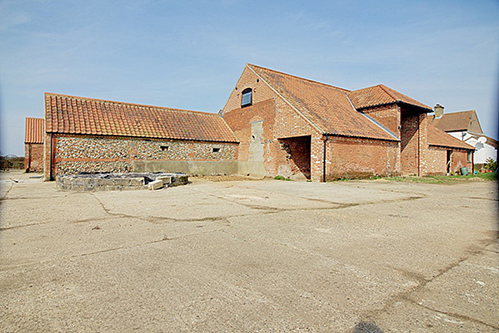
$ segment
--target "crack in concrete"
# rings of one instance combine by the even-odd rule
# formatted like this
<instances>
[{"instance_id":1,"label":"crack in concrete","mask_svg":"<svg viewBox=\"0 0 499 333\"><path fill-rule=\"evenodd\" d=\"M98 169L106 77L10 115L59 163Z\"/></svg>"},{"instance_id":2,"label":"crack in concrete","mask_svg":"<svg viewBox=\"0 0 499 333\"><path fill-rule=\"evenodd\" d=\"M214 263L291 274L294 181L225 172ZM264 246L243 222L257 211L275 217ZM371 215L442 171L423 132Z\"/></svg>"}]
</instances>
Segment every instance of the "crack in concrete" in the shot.
<instances>
[{"instance_id":1,"label":"crack in concrete","mask_svg":"<svg viewBox=\"0 0 499 333\"><path fill-rule=\"evenodd\" d=\"M408 302L417 306L433 312L437 313L456 318L462 320L480 324L498 330L499 326L496 326L485 322L475 318L460 314L446 311L443 311L426 306L415 301L411 299L406 299Z\"/></svg>"},{"instance_id":2,"label":"crack in concrete","mask_svg":"<svg viewBox=\"0 0 499 333\"><path fill-rule=\"evenodd\" d=\"M463 197L465 198L477 200L482 200L495 201L499 201L499 199L495 198L479 197Z\"/></svg>"},{"instance_id":3,"label":"crack in concrete","mask_svg":"<svg viewBox=\"0 0 499 333\"><path fill-rule=\"evenodd\" d=\"M409 290L394 295L389 298L381 309L373 310L366 313L367 318L373 319L382 313L386 313L388 309L393 307L396 302L403 300L431 311L461 319L462 320L467 320L473 322L482 324L495 329L499 329L499 327L486 323L474 318L458 314L442 311L424 306L411 298L411 294L415 293L421 290L430 283L472 257L482 253L487 250L486 247L494 243L498 238L489 239L487 243L483 245L481 249L473 251L473 253L465 257L460 258L455 262L439 270L438 273L429 279L425 278L421 275L417 273L405 271L403 270L388 266L389 267L398 271L407 276L417 280L418 284Z\"/></svg>"},{"instance_id":4,"label":"crack in concrete","mask_svg":"<svg viewBox=\"0 0 499 333\"><path fill-rule=\"evenodd\" d=\"M189 233L175 237L169 237L163 234L162 238L158 240L154 240L137 244L127 246L123 246L96 251L65 256L64 257L25 263L16 265L6 266L1 267L1 270L4 271L26 267L40 265L52 262L77 258L80 258L88 256L117 251L128 249L138 248L140 247L164 242L177 240L188 237L203 234L213 233L223 231L223 228L219 228L219 229Z\"/></svg>"}]
</instances>

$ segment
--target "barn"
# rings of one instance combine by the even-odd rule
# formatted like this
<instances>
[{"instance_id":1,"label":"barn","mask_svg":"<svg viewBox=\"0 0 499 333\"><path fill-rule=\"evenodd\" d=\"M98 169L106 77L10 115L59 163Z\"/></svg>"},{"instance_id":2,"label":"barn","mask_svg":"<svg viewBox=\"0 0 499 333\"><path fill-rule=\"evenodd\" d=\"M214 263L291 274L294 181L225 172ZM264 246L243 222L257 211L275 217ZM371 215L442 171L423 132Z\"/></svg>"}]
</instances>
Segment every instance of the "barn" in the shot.
<instances>
[{"instance_id":1,"label":"barn","mask_svg":"<svg viewBox=\"0 0 499 333\"><path fill-rule=\"evenodd\" d=\"M67 174L109 172L117 173L136 172L183 172L189 174L209 174L220 175L237 173L238 140L222 118L216 114L88 98L49 93L45 93L45 179L53 179L58 175Z\"/></svg>"}]
</instances>

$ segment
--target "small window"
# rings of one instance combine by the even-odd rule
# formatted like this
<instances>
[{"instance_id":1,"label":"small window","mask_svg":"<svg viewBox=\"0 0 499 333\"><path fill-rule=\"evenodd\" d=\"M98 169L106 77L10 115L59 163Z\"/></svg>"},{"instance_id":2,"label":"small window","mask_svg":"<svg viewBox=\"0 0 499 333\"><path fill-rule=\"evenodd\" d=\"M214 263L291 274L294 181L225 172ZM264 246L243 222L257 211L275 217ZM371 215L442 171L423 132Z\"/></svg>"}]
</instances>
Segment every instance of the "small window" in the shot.
<instances>
[{"instance_id":1,"label":"small window","mask_svg":"<svg viewBox=\"0 0 499 333\"><path fill-rule=\"evenodd\" d=\"M241 103L241 107L244 107L252 105L252 90L251 88L247 88L243 90L242 95Z\"/></svg>"},{"instance_id":2,"label":"small window","mask_svg":"<svg viewBox=\"0 0 499 333\"><path fill-rule=\"evenodd\" d=\"M472 151L468 151L467 154L467 162L472 162Z\"/></svg>"},{"instance_id":3,"label":"small window","mask_svg":"<svg viewBox=\"0 0 499 333\"><path fill-rule=\"evenodd\" d=\"M169 147L168 145L161 145L160 147L162 151L168 151Z\"/></svg>"},{"instance_id":4,"label":"small window","mask_svg":"<svg viewBox=\"0 0 499 333\"><path fill-rule=\"evenodd\" d=\"M212 150L212 152L216 153L220 152L220 148L218 147L213 147Z\"/></svg>"}]
</instances>

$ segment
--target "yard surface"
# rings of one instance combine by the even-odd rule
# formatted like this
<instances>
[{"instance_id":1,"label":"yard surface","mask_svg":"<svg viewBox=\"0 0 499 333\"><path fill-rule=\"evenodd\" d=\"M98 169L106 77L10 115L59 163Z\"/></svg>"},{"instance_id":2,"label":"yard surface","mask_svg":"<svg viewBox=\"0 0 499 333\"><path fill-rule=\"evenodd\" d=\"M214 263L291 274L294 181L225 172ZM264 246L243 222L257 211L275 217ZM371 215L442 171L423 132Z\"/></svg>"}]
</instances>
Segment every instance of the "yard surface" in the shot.
<instances>
[{"instance_id":1,"label":"yard surface","mask_svg":"<svg viewBox=\"0 0 499 333\"><path fill-rule=\"evenodd\" d=\"M58 191L54 185L19 172L1 173L0 204L0 332L9 332L378 332L497 332L499 328L499 250L497 239L496 182L477 179L442 184L412 183L381 180L322 183L275 181L214 181L194 178L192 184L163 190L83 193Z\"/></svg>"}]
</instances>

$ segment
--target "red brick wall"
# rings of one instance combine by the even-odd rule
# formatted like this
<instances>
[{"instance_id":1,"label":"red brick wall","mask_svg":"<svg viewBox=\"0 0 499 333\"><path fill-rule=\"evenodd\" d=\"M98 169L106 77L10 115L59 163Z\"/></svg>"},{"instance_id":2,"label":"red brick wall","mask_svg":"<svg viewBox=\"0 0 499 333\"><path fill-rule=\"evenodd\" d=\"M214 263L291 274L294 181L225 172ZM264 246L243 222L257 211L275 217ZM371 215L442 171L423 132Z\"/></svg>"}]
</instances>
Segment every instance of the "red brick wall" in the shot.
<instances>
[{"instance_id":1,"label":"red brick wall","mask_svg":"<svg viewBox=\"0 0 499 333\"><path fill-rule=\"evenodd\" d=\"M450 172L455 173L460 173L460 167L467 167L469 172L473 171L472 161L468 162L467 150L454 148L450 148L434 146L429 146L427 164L427 171L426 175L445 175L447 172L447 151L452 150L451 159Z\"/></svg>"},{"instance_id":2,"label":"red brick wall","mask_svg":"<svg viewBox=\"0 0 499 333\"><path fill-rule=\"evenodd\" d=\"M263 120L263 126L264 134L262 139L265 145L264 164L266 175L270 177L281 175L288 177L303 173L302 170L309 170L303 165L310 159L303 156L303 152L309 149L308 143L304 144L303 137L312 137L311 160L309 164L313 165L310 171L313 180L319 180L322 173L322 165L316 162L322 161L322 148L320 139L322 135L302 116L295 110L249 68L245 68L229 97L223 111L223 116L240 141L239 157L240 161L249 161L249 145L251 138L251 122ZM252 106L241 108L241 92L247 88L251 88L253 92L252 96L253 102ZM279 139L287 138L297 138L292 140L292 158L285 158L288 154L284 150ZM315 141L319 139L319 144Z\"/></svg>"},{"instance_id":3,"label":"red brick wall","mask_svg":"<svg viewBox=\"0 0 499 333\"><path fill-rule=\"evenodd\" d=\"M446 164L447 154L447 149L442 147L430 146L428 151L427 160L426 175L445 175L447 168Z\"/></svg>"},{"instance_id":4,"label":"red brick wall","mask_svg":"<svg viewBox=\"0 0 499 333\"><path fill-rule=\"evenodd\" d=\"M393 105L388 105L366 109L361 112L365 113L374 119L389 130L394 134L400 139L401 112L400 107L395 104L391 104Z\"/></svg>"},{"instance_id":5,"label":"red brick wall","mask_svg":"<svg viewBox=\"0 0 499 333\"><path fill-rule=\"evenodd\" d=\"M451 172L455 173L459 173L461 167L467 167L469 172L473 172L473 168L472 163L467 161L467 150L463 149L453 149L453 151L451 157Z\"/></svg>"},{"instance_id":6,"label":"red brick wall","mask_svg":"<svg viewBox=\"0 0 499 333\"><path fill-rule=\"evenodd\" d=\"M360 138L336 137L330 137L327 143L327 179L368 177L376 175L383 176L399 174L399 146L398 142L390 141L362 139Z\"/></svg>"},{"instance_id":7,"label":"red brick wall","mask_svg":"<svg viewBox=\"0 0 499 333\"><path fill-rule=\"evenodd\" d=\"M425 113L419 114L402 109L400 134L401 138L400 148L401 168L401 173L404 175L414 175L423 176L427 174L428 163L427 124L427 116Z\"/></svg>"},{"instance_id":8,"label":"red brick wall","mask_svg":"<svg viewBox=\"0 0 499 333\"><path fill-rule=\"evenodd\" d=\"M25 172L40 172L44 170L43 161L43 155L44 147L43 143L38 144L25 144Z\"/></svg>"}]
</instances>

